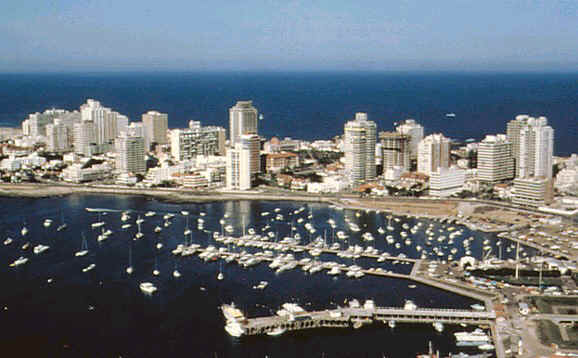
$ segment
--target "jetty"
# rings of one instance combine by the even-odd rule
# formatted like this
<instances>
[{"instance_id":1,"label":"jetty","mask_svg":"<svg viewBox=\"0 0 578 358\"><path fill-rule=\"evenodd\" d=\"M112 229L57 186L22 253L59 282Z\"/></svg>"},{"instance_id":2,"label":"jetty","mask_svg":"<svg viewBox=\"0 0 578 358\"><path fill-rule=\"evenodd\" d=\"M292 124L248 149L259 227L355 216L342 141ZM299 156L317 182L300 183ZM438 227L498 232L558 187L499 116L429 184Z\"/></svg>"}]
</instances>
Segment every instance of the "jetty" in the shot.
<instances>
[{"instance_id":1,"label":"jetty","mask_svg":"<svg viewBox=\"0 0 578 358\"><path fill-rule=\"evenodd\" d=\"M328 327L339 328L359 328L364 325L374 323L386 323L393 321L400 323L432 323L437 322L451 324L492 325L496 318L495 312L465 310L421 308L409 309L390 307L361 308L341 307L336 309L301 313L297 315L259 317L255 318L247 318L238 322L243 330L244 335L258 335L267 334L278 330L291 331Z\"/></svg>"}]
</instances>

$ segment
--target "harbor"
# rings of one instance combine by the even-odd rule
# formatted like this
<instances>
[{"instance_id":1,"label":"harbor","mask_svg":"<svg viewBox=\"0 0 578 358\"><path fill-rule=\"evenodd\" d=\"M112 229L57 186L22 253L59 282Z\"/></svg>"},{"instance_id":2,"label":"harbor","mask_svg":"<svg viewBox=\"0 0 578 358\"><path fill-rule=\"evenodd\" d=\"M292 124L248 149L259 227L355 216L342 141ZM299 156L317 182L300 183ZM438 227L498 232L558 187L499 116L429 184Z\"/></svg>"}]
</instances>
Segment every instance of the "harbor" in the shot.
<instances>
[{"instance_id":1,"label":"harbor","mask_svg":"<svg viewBox=\"0 0 578 358\"><path fill-rule=\"evenodd\" d=\"M237 302L248 318L241 327L245 336L273 336L282 331L316 336L326 329L337 329L353 339L360 330L342 330L365 327L362 331L401 335L407 325L422 326L435 334L434 324L446 326L443 332L450 334L462 324L468 327L485 326L498 357L504 357L503 332L498 327L496 305L500 300L495 291L486 289L466 278L450 276L448 269L458 267L468 251L480 261L490 252L497 253L507 240L469 231L453 218L434 219L392 215L375 211L342 209L324 204L260 203L258 209L250 208L258 202L181 205L134 199L120 206L110 205L110 199L90 198L80 210L62 212L48 207L40 211L40 218L27 217L14 220L9 231L12 241L5 243L3 251L6 262L14 264L4 275L19 277L33 276L35 281L42 280L47 289L53 290L68 279L60 273L67 266L68 275L96 288L110 285L111 280L126 282L132 298L170 311L183 289L198 300L206 300L214 308L205 311L208 317L226 302ZM297 319L270 313L289 299L307 308L307 314ZM441 335L430 337L448 352L455 352L454 340ZM344 300L356 296L361 300L371 300L375 305L343 306ZM217 329L213 334L230 335L218 314L213 320ZM89 312L105 308L96 301L88 304ZM413 309L402 308L405 300L415 300L417 304ZM518 252L533 255L531 249L522 246ZM515 246L513 252L504 252L504 257L515 258ZM11 313L18 306L13 303L5 306ZM389 330L396 324L395 333ZM382 330L385 323L390 329Z\"/></svg>"}]
</instances>

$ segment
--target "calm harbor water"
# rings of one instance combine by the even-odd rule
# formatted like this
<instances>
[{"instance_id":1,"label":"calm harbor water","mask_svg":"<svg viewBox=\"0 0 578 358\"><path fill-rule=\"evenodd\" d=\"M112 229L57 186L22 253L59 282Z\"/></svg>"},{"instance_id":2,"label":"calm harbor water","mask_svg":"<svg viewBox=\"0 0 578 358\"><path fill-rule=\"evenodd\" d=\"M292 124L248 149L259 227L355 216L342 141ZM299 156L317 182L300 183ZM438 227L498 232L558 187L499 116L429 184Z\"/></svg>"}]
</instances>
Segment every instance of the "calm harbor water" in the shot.
<instances>
[{"instance_id":1,"label":"calm harbor water","mask_svg":"<svg viewBox=\"0 0 578 358\"><path fill-rule=\"evenodd\" d=\"M219 220L226 216L226 225L233 225L235 237L241 235L243 223L261 233L272 231L280 238L289 235L292 224L307 243L310 239L302 225L309 221L318 231L311 238L327 233L328 241L334 241L327 219L334 219L338 228L350 234L348 241L334 239L344 245L374 246L381 251L417 257L416 244L426 247L424 230L432 221L438 237L447 225L426 219L404 218L391 221L397 242L404 222L412 226L420 220L425 224L412 238L411 245L401 244L399 248L389 245L377 229L388 225L386 214L331 208L326 205L283 202L238 201L195 204L175 204L134 196L73 195L45 199L2 198L0 210L2 241L9 236L15 240L12 244L0 246L0 279L4 286L0 293L0 320L5 328L0 343L4 349L45 356L124 357L189 356L200 357L414 357L416 353L425 352L429 341L443 353L458 351L451 333L464 328L448 326L442 334L436 333L430 325L399 325L394 329L378 324L356 329L324 329L292 333L277 337L259 336L236 339L227 335L219 305L234 301L249 317L274 313L283 302L296 302L308 309L322 309L334 307L348 299L372 299L380 306L402 306L407 298L422 307L467 308L476 301L426 286L408 287L412 282L366 276L360 279L329 276L323 272L311 275L297 269L276 274L265 263L246 269L233 264L203 261L195 256L175 257L170 252L183 241L187 220L179 211L188 210L193 241L204 245L222 246L212 239L212 232L222 230ZM495 235L476 232L463 228L463 234L455 239L456 258L463 256L462 239L472 236L476 237L471 246L473 256L480 256L485 238L497 250ZM365 267L376 266L407 274L411 266L360 259L354 263ZM96 239L100 229L92 229L90 224L101 219L113 233L108 240L100 242ZM151 281L160 289L152 296L144 296L139 289L139 282ZM157 234L152 229L163 225L162 215L175 212L172 224ZM137 216L144 218L142 240L134 241ZM83 235L87 238L89 254L76 258L73 254L81 248ZM121 213L130 210L132 228L122 229ZM14 269L7 266L20 256L28 257L30 262ZM50 245L50 249L39 255L31 253L31 247L38 244ZM362 227L361 233L349 232L345 222L346 218ZM86 207L113 209L105 215L85 211ZM360 235L366 231L372 232L377 240L371 242L363 241ZM352 260L323 255L319 258L353 264ZM129 246L132 254L133 274L128 276L125 271L129 261ZM261 279L270 282L265 290L252 289ZM204 212L204 230L198 230L197 221ZM56 228L63 220L69 227L59 233ZM447 254L450 248L446 242L436 243ZM284 220L272 220L276 207ZM176 267L183 275L176 280L171 274ZM30 232L23 238L19 232L24 224ZM47 228L42 225L45 218L53 219L53 224ZM96 265L93 271L82 272L91 262ZM146 211L156 211L155 217L144 217ZM25 252L21 247L27 240L32 244ZM292 213L301 206L306 209L297 216ZM215 278L221 269L225 280L219 281ZM155 267L161 272L158 277L151 274ZM158 242L164 243L162 249L155 248ZM504 257L514 255L504 251ZM273 215L261 216L264 211ZM299 216L305 221L296 223Z\"/></svg>"}]
</instances>

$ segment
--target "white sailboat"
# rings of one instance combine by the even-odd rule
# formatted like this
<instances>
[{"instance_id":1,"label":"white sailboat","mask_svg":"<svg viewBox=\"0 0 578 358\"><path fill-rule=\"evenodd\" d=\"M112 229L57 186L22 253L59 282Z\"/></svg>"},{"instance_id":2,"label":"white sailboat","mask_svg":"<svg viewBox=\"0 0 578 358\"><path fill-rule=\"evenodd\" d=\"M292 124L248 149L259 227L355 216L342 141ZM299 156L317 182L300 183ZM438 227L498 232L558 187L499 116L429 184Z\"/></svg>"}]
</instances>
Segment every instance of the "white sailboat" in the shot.
<instances>
[{"instance_id":1,"label":"white sailboat","mask_svg":"<svg viewBox=\"0 0 578 358\"><path fill-rule=\"evenodd\" d=\"M129 242L129 264L125 271L126 271L126 273L130 275L131 274L133 273L132 258L132 246L130 244L130 240Z\"/></svg>"},{"instance_id":2,"label":"white sailboat","mask_svg":"<svg viewBox=\"0 0 578 358\"><path fill-rule=\"evenodd\" d=\"M56 230L59 231L61 231L67 228L67 224L64 221L62 213L61 214L61 223L57 228Z\"/></svg>"},{"instance_id":3,"label":"white sailboat","mask_svg":"<svg viewBox=\"0 0 578 358\"><path fill-rule=\"evenodd\" d=\"M154 276L158 276L160 274L160 270L159 272L158 267L157 259L155 256L155 265L152 273L153 273Z\"/></svg>"},{"instance_id":4,"label":"white sailboat","mask_svg":"<svg viewBox=\"0 0 578 358\"><path fill-rule=\"evenodd\" d=\"M181 273L178 270L178 262L175 262L175 268L172 274L174 278L178 278L181 277Z\"/></svg>"},{"instance_id":5,"label":"white sailboat","mask_svg":"<svg viewBox=\"0 0 578 358\"><path fill-rule=\"evenodd\" d=\"M75 256L77 257L86 256L84 255L88 254L88 247L86 239L84 233L82 233L82 241L81 248L79 251L75 252Z\"/></svg>"},{"instance_id":6,"label":"white sailboat","mask_svg":"<svg viewBox=\"0 0 578 358\"><path fill-rule=\"evenodd\" d=\"M224 279L224 274L222 272L222 261L221 261L218 275L217 276L217 280L219 280L219 281Z\"/></svg>"}]
</instances>

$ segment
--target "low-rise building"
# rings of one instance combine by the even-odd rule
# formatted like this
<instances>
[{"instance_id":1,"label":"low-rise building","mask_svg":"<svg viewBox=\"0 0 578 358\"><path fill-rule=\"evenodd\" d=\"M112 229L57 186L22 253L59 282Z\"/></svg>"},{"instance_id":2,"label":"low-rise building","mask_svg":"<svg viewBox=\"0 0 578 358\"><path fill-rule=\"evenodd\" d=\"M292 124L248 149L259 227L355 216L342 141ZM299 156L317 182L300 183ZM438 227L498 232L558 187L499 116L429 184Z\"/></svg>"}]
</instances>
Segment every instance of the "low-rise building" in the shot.
<instances>
[{"instance_id":1,"label":"low-rise building","mask_svg":"<svg viewBox=\"0 0 578 358\"><path fill-rule=\"evenodd\" d=\"M294 153L286 152L280 153L271 153L266 155L266 170L268 173L275 172L279 172L285 169L290 169L294 168L298 166L298 155Z\"/></svg>"},{"instance_id":2,"label":"low-rise building","mask_svg":"<svg viewBox=\"0 0 578 358\"><path fill-rule=\"evenodd\" d=\"M94 181L101 180L111 177L111 167L107 163L97 164L93 165L89 167L84 167L83 164L76 163L69 166L63 170L61 176L63 180L67 182L78 183L89 182Z\"/></svg>"},{"instance_id":3,"label":"low-rise building","mask_svg":"<svg viewBox=\"0 0 578 358\"><path fill-rule=\"evenodd\" d=\"M527 177L525 178L516 178L514 181L514 185L512 191L512 202L518 205L532 207L539 207L547 205L551 203L553 198L552 181L544 177Z\"/></svg>"},{"instance_id":4,"label":"low-rise building","mask_svg":"<svg viewBox=\"0 0 578 358\"><path fill-rule=\"evenodd\" d=\"M429 193L431 196L446 197L450 196L463 190L466 176L466 171L455 167L445 168L440 167L437 171L432 172L430 176L430 186Z\"/></svg>"}]
</instances>

